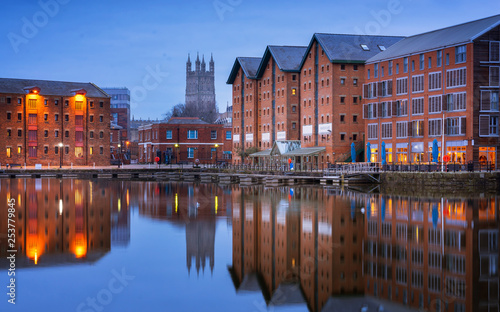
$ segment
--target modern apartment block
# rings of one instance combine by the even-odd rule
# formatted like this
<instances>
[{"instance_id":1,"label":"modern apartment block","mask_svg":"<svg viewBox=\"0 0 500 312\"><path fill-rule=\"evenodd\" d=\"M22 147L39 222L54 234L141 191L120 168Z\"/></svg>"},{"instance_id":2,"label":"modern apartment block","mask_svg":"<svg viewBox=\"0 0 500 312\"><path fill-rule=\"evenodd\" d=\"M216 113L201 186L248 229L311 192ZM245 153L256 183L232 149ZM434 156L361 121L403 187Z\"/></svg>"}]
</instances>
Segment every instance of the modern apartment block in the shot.
<instances>
[{"instance_id":1,"label":"modern apartment block","mask_svg":"<svg viewBox=\"0 0 500 312\"><path fill-rule=\"evenodd\" d=\"M431 161L432 144L435 139L440 149L439 161L443 152L449 156L450 161L462 163L471 161L490 162L496 167L498 162L499 133L498 129L499 107L498 103L500 56L500 15L482 19L409 37L402 40L367 60L365 73L363 117L365 121L366 142L370 143L371 161L377 162L381 161L381 144L385 143L387 162L415 163Z\"/></svg>"},{"instance_id":2,"label":"modern apartment block","mask_svg":"<svg viewBox=\"0 0 500 312\"><path fill-rule=\"evenodd\" d=\"M110 103L111 121L118 126L122 127L120 134L121 134L120 141L123 141L123 145L126 141L130 141L130 90L127 88L102 88L110 97Z\"/></svg>"},{"instance_id":3,"label":"modern apartment block","mask_svg":"<svg viewBox=\"0 0 500 312\"><path fill-rule=\"evenodd\" d=\"M91 83L60 82L54 81L0 78L0 164L13 164L33 166L37 164L54 166L84 165L109 165L110 159L110 97L98 87Z\"/></svg>"}]
</instances>

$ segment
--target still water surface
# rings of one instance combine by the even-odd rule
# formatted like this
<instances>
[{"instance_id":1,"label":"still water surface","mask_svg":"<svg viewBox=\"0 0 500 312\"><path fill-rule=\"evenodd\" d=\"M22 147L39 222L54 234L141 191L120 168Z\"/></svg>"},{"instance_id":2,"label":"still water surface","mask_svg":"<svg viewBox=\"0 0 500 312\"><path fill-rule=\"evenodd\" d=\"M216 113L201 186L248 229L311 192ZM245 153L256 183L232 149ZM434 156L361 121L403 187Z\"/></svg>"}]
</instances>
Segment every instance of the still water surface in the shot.
<instances>
[{"instance_id":1,"label":"still water surface","mask_svg":"<svg viewBox=\"0 0 500 312\"><path fill-rule=\"evenodd\" d=\"M498 267L499 197L481 194L465 198L424 198L356 192L348 189L313 187L248 187L201 184L124 181L36 179L2 179L0 184L0 285L5 292L0 303L0 311L334 311L359 311L364 304L373 312L381 303L387 311L405 311L423 309L431 311L498 311ZM8 205L13 198L15 202L16 248L15 277L16 305L9 305L7 293L10 248L7 243Z\"/></svg>"}]
</instances>

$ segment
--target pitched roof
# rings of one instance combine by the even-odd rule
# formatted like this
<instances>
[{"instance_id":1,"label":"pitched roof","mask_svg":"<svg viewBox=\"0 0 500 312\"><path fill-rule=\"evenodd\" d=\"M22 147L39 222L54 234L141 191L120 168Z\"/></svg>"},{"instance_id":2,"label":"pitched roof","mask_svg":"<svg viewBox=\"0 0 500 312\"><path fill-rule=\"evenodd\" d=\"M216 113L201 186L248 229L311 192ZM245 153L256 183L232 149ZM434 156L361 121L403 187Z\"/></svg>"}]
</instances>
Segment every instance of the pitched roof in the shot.
<instances>
[{"instance_id":1,"label":"pitched roof","mask_svg":"<svg viewBox=\"0 0 500 312\"><path fill-rule=\"evenodd\" d=\"M440 48L461 44L469 43L493 28L500 25L500 15L493 16L473 21L453 26L424 33L408 37L391 46L391 47L367 60L367 63L371 63L399 57L413 53L417 53Z\"/></svg>"},{"instance_id":2,"label":"pitched roof","mask_svg":"<svg viewBox=\"0 0 500 312\"><path fill-rule=\"evenodd\" d=\"M257 77L260 78L265 70L266 65L272 55L277 64L279 69L284 72L300 72L300 65L307 49L307 47L303 46L267 46L264 55L257 71Z\"/></svg>"},{"instance_id":3,"label":"pitched roof","mask_svg":"<svg viewBox=\"0 0 500 312\"><path fill-rule=\"evenodd\" d=\"M233 84L239 69L241 67L247 78L254 79L256 78L257 68L258 70L262 58L258 57L237 57L235 61L230 74L226 83L229 84Z\"/></svg>"},{"instance_id":4,"label":"pitched roof","mask_svg":"<svg viewBox=\"0 0 500 312\"><path fill-rule=\"evenodd\" d=\"M26 94L25 87L40 87L40 95L74 96L74 90L86 89L86 97L109 97L109 95L101 89L92 83L67 82L42 80L22 79L0 78L0 93Z\"/></svg>"},{"instance_id":5,"label":"pitched roof","mask_svg":"<svg viewBox=\"0 0 500 312\"><path fill-rule=\"evenodd\" d=\"M169 124L210 124L206 122L197 117L173 117L166 123Z\"/></svg>"},{"instance_id":6,"label":"pitched roof","mask_svg":"<svg viewBox=\"0 0 500 312\"><path fill-rule=\"evenodd\" d=\"M386 48L405 38L400 36L382 36L360 35L338 34L328 34L316 33L313 36L301 63L300 67L302 67L314 42L317 41L325 52L331 62L348 62L363 63L370 58L379 53L385 48ZM366 45L367 49L363 49L362 45Z\"/></svg>"}]
</instances>

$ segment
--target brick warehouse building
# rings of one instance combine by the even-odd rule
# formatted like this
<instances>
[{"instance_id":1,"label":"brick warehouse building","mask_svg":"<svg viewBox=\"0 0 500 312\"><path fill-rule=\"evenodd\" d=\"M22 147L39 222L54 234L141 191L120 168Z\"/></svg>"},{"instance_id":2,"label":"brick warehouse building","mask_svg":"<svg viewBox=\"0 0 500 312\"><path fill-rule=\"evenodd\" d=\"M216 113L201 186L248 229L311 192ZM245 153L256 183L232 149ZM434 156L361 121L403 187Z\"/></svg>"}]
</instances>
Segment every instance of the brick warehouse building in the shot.
<instances>
[{"instance_id":1,"label":"brick warehouse building","mask_svg":"<svg viewBox=\"0 0 500 312\"><path fill-rule=\"evenodd\" d=\"M387 162L431 162L432 141L436 138L441 152L444 144L445 150L451 161L463 163L470 161L489 161L496 166L498 159L498 147L499 143L498 128L499 107L498 103L500 54L500 15L486 18L406 38L368 60L365 73L364 97L365 101L364 110L365 128L367 139L371 146L372 161L380 161L381 145L384 141L387 155Z\"/></svg>"},{"instance_id":2,"label":"brick warehouse building","mask_svg":"<svg viewBox=\"0 0 500 312\"><path fill-rule=\"evenodd\" d=\"M308 47L268 46L262 58L251 58L237 57L227 83L233 85L233 131L235 135L233 145L233 161L242 161L237 154L240 149L254 147L263 150L271 148L275 141L290 140L300 140L302 148L325 147L325 153L316 158L316 163L321 162L346 161L350 156L350 144L357 141L358 150L363 151L364 129L361 100L364 75L364 62L384 49L401 40L404 37L314 34Z\"/></svg>"},{"instance_id":3,"label":"brick warehouse building","mask_svg":"<svg viewBox=\"0 0 500 312\"><path fill-rule=\"evenodd\" d=\"M196 117L173 117L167 122L163 122L155 123L139 126L139 163L152 163L157 155L158 151L161 151L161 161L165 162L166 157L172 163L194 163L197 159L202 163L214 163L217 161L227 161L231 159L232 134L231 129L226 128L221 124L209 124Z\"/></svg>"},{"instance_id":4,"label":"brick warehouse building","mask_svg":"<svg viewBox=\"0 0 500 312\"><path fill-rule=\"evenodd\" d=\"M56 166L60 164L60 143L64 146L62 161L62 165L109 165L110 153L110 140L109 136L110 118L110 97L98 87L91 83L60 82L54 81L0 78L0 139L0 164L25 164L31 166L37 164Z\"/></svg>"}]
</instances>

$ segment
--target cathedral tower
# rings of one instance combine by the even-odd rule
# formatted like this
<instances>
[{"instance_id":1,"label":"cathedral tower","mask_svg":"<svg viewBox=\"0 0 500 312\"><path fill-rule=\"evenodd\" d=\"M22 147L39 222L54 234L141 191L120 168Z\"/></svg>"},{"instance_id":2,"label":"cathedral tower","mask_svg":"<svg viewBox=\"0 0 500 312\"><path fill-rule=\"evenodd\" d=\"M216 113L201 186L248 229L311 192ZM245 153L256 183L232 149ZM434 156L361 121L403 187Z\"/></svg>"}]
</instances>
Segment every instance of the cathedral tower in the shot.
<instances>
[{"instance_id":1,"label":"cathedral tower","mask_svg":"<svg viewBox=\"0 0 500 312\"><path fill-rule=\"evenodd\" d=\"M214 63L212 55L209 64L209 69L207 70L203 54L201 63L198 53L195 63L195 71L192 70L190 57L188 54L188 59L186 65L186 88L185 99L186 109L198 112L209 112L216 111L215 89L214 76Z\"/></svg>"}]
</instances>

